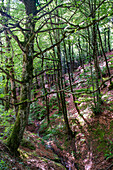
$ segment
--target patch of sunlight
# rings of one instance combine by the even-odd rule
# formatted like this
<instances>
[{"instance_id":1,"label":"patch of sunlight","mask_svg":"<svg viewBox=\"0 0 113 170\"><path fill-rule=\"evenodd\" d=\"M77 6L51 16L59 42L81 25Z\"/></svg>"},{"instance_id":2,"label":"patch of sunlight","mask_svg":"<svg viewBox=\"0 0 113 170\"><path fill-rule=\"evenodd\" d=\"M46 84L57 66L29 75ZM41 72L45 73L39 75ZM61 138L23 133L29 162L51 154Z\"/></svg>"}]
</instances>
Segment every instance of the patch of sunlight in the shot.
<instances>
[{"instance_id":1,"label":"patch of sunlight","mask_svg":"<svg viewBox=\"0 0 113 170\"><path fill-rule=\"evenodd\" d=\"M78 116L77 118L80 123L81 126L84 126L85 123L82 117Z\"/></svg>"},{"instance_id":2,"label":"patch of sunlight","mask_svg":"<svg viewBox=\"0 0 113 170\"><path fill-rule=\"evenodd\" d=\"M86 109L82 111L82 116L83 114L84 118L90 118L92 116L92 112L90 108L88 106Z\"/></svg>"},{"instance_id":3,"label":"patch of sunlight","mask_svg":"<svg viewBox=\"0 0 113 170\"><path fill-rule=\"evenodd\" d=\"M86 109L87 106L85 102L82 102L79 106L80 109Z\"/></svg>"},{"instance_id":4,"label":"patch of sunlight","mask_svg":"<svg viewBox=\"0 0 113 170\"><path fill-rule=\"evenodd\" d=\"M92 161L92 152L88 152L86 156L86 159L83 161L85 165L85 170L91 170L93 162Z\"/></svg>"},{"instance_id":5,"label":"patch of sunlight","mask_svg":"<svg viewBox=\"0 0 113 170\"><path fill-rule=\"evenodd\" d=\"M80 115L84 115L82 116L87 120L89 118L91 118L92 114L92 113L89 107L88 107L80 113L82 114ZM78 116L77 118L81 125L84 126L85 122L81 116Z\"/></svg>"},{"instance_id":6,"label":"patch of sunlight","mask_svg":"<svg viewBox=\"0 0 113 170\"><path fill-rule=\"evenodd\" d=\"M113 100L113 96L109 94L106 94L102 96L102 100L107 101L105 102L109 103Z\"/></svg>"}]
</instances>

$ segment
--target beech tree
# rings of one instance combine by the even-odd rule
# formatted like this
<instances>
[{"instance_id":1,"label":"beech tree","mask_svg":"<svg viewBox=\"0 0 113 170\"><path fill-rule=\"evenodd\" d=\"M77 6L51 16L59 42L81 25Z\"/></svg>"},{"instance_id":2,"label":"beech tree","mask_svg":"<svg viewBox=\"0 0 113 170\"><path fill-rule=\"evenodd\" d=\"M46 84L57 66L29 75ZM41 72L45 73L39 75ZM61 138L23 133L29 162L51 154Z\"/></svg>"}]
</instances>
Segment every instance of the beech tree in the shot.
<instances>
[{"instance_id":1,"label":"beech tree","mask_svg":"<svg viewBox=\"0 0 113 170\"><path fill-rule=\"evenodd\" d=\"M21 19L25 21L26 22L22 23L21 24L21 20L17 21L3 9L3 5L2 7L0 11L0 12L3 17L7 17L7 18L14 23L8 23L7 27L3 24L2 23L3 26L1 32L7 30L8 34L15 40L21 50L23 54L22 69L22 73L21 80L15 80L14 77L5 71L1 68L2 71L6 73L6 75L19 83L20 83L21 87L20 98L20 102L16 105L19 105L19 108L15 123L12 131L11 134L6 141L7 145L14 154L17 154L17 150L23 137L24 130L26 126L29 114L31 97L31 91L33 76L33 60L38 56L58 45L66 36L66 34L63 35L62 39L59 39L55 44L41 52L37 53L35 52L34 45L36 35L45 25L49 18L44 18L47 14L51 14L55 9L60 7L60 5L55 7L51 10L48 12L43 11L48 5L52 3L53 0L51 0L42 7L41 9L37 10L36 4L35 0L32 1L32 4L30 0L22 0L22 3L25 5L26 19ZM14 34L13 29L15 29L15 28L19 29L20 32L21 30L21 34L23 41L21 41L18 35ZM42 19L43 17L43 23L39 26L38 30L35 30L36 23L37 21ZM36 16L37 14L41 15L37 18ZM23 24L23 28L20 26Z\"/></svg>"},{"instance_id":2,"label":"beech tree","mask_svg":"<svg viewBox=\"0 0 113 170\"><path fill-rule=\"evenodd\" d=\"M27 30L24 34L24 38L23 45L20 41L18 37L13 34L11 30L8 30L9 34L12 34L13 37L17 42L23 53L23 67L22 78L21 83L22 81L21 87L21 91L20 102L24 102L19 106L19 109L15 123L11 134L8 138L7 141L7 145L10 149L12 151L16 154L18 148L23 137L24 130L26 126L27 120L29 114L30 104L29 102L26 102L31 100L31 88L33 77L33 64L34 46L34 36L35 38L34 32L35 26L34 15L36 12L36 5L35 0L32 1L32 4L30 0L24 0L23 2L25 6L26 12L26 13L28 16L26 19L25 29Z\"/></svg>"}]
</instances>

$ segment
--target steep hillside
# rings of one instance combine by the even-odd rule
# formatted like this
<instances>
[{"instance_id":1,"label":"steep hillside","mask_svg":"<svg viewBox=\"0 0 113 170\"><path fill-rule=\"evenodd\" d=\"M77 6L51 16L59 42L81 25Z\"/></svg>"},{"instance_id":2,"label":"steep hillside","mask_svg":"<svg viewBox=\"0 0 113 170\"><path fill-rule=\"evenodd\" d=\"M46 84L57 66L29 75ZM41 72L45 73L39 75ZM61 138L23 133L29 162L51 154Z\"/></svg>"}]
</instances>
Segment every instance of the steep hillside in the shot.
<instances>
[{"instance_id":1,"label":"steep hillside","mask_svg":"<svg viewBox=\"0 0 113 170\"><path fill-rule=\"evenodd\" d=\"M85 72L80 66L73 74L74 79L73 84L74 88L74 92L76 95L76 101L80 110L79 116L78 113L73 102L73 97L68 88L69 84L68 78L68 74L65 75L65 79L67 80L67 86L65 89L67 109L68 111L68 117L71 128L74 133L76 131L75 143L69 140L69 138L65 130L64 121L62 114L58 112L58 108L55 100L56 96L54 93L50 93L49 99L52 103L50 109L50 118L51 122L49 128L47 125L47 119L43 116L45 112L44 113L45 106L41 98L37 103L38 107L36 108L38 113L42 113L40 121L34 116L34 112L30 114L29 120L29 124L26 129L23 140L19 149L19 157L13 157L7 147L3 144L2 140L7 139L7 133L4 132L5 126L0 126L1 137L0 146L0 170L10 169L21 170L25 169L26 170L34 169L47 170L66 170L64 169L74 170L78 169L83 170L109 170L113 168L113 89L110 85L108 74L107 75L104 59L101 58L99 63L102 71L103 78L104 84L100 79L102 99L101 110L98 110L98 115L94 115L95 111L92 103L93 103L92 89L90 83L90 67L89 63L84 65ZM112 77L113 79L113 52L107 53L108 61ZM42 89L38 89L37 97L41 95ZM11 124L13 124L14 119L12 117ZM53 92L53 87L50 92Z\"/></svg>"}]
</instances>

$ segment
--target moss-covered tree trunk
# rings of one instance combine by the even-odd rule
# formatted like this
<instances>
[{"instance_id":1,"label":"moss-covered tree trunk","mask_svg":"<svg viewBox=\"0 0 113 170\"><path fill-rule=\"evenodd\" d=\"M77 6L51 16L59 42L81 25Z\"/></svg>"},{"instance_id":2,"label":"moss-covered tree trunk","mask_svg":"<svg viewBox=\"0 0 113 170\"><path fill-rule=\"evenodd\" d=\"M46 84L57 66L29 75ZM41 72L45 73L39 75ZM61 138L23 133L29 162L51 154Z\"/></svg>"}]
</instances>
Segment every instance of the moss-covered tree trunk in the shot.
<instances>
[{"instance_id":1,"label":"moss-covered tree trunk","mask_svg":"<svg viewBox=\"0 0 113 170\"><path fill-rule=\"evenodd\" d=\"M97 28L95 18L96 20L96 13L94 12L92 16L93 22L93 29L92 27L93 33L92 31L93 39L93 43L92 41L93 47L93 56L94 62L95 74L95 78L96 88L98 89L96 93L96 101L95 106L96 106L95 110L96 108L95 114L99 114L101 109L100 107L102 102L101 98L101 94L99 86L99 80L101 77L101 71L99 65L98 56L97 58L98 54L97 41ZM96 0L94 0L94 3L92 7L95 12L96 6Z\"/></svg>"},{"instance_id":2,"label":"moss-covered tree trunk","mask_svg":"<svg viewBox=\"0 0 113 170\"><path fill-rule=\"evenodd\" d=\"M8 95L7 95L9 91L9 78L10 77L6 76L6 81L4 93L6 95L5 98L4 107L5 105L5 110L7 110L8 111L10 107L9 102L10 104L10 99ZM8 31L6 30L3 32L5 33L6 43L6 49L7 53L10 53L10 40L8 35ZM10 13L10 1L8 1L6 7L6 11L9 15ZM9 60L7 54L6 56L6 70L9 71L8 60ZM2 21L6 24L4 25L7 26L8 20L8 18L7 18L4 20ZM4 5L4 0L3 2L3 7Z\"/></svg>"},{"instance_id":3,"label":"moss-covered tree trunk","mask_svg":"<svg viewBox=\"0 0 113 170\"><path fill-rule=\"evenodd\" d=\"M17 150L23 137L24 132L28 118L30 107L30 103L28 102L31 98L31 88L33 76L33 61L34 43L34 35L35 23L33 19L33 17L31 17L31 14L33 14L37 11L36 10L35 0L33 0L32 5L31 4L30 0L25 0L22 2L24 2L27 15L29 16L26 22L26 28L30 31L26 31L24 38L24 43L23 47L25 52L24 51L23 58L23 66L22 81L23 83L21 89L21 99L20 97L21 104L19 107L19 109L17 117L11 134L8 138L7 141L7 145L11 151L15 154L17 153Z\"/></svg>"}]
</instances>

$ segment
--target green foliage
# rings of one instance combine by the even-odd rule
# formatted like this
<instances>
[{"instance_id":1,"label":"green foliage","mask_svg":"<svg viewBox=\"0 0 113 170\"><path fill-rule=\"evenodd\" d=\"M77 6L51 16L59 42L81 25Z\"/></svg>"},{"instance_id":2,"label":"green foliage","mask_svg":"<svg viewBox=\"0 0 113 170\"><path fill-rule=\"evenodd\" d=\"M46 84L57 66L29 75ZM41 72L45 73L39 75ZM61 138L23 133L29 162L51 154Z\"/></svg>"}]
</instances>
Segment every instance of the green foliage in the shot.
<instances>
[{"instance_id":1,"label":"green foliage","mask_svg":"<svg viewBox=\"0 0 113 170\"><path fill-rule=\"evenodd\" d=\"M96 129L96 130L93 131L93 133L96 140L97 138L98 144L97 150L104 153L104 155L106 158L107 159L111 158L112 156L113 158L113 131L112 133L113 125L113 121L111 121L110 126L109 130L108 128L107 130L105 125L101 125L99 124Z\"/></svg>"},{"instance_id":2,"label":"green foliage","mask_svg":"<svg viewBox=\"0 0 113 170\"><path fill-rule=\"evenodd\" d=\"M52 108L53 110L57 110L58 108L57 104L56 106L55 104Z\"/></svg>"},{"instance_id":3,"label":"green foliage","mask_svg":"<svg viewBox=\"0 0 113 170\"><path fill-rule=\"evenodd\" d=\"M3 77L1 73L0 74L0 94L3 94L4 90L5 82L5 80L3 80Z\"/></svg>"},{"instance_id":4,"label":"green foliage","mask_svg":"<svg viewBox=\"0 0 113 170\"><path fill-rule=\"evenodd\" d=\"M54 121L56 118L60 118L62 121L62 111L55 111L54 114L51 115L51 117Z\"/></svg>"},{"instance_id":5,"label":"green foliage","mask_svg":"<svg viewBox=\"0 0 113 170\"><path fill-rule=\"evenodd\" d=\"M47 140L49 140L51 137L51 139L55 139L57 135L59 138L62 137L62 131L64 130L64 126L60 124L59 125L53 126L51 126L45 131L44 136L43 138Z\"/></svg>"},{"instance_id":6,"label":"green foliage","mask_svg":"<svg viewBox=\"0 0 113 170\"><path fill-rule=\"evenodd\" d=\"M48 123L47 125L47 122L45 120L45 119L41 121L40 132L42 131L46 131Z\"/></svg>"},{"instance_id":7,"label":"green foliage","mask_svg":"<svg viewBox=\"0 0 113 170\"><path fill-rule=\"evenodd\" d=\"M46 116L46 107L44 104L43 106L38 104L38 101L35 102L30 105L30 109L29 122L31 122L35 119L39 119L39 120ZM55 109L53 110L58 109L58 107L57 103L58 105L57 98L53 96L50 100L49 103L50 110L51 109Z\"/></svg>"},{"instance_id":8,"label":"green foliage","mask_svg":"<svg viewBox=\"0 0 113 170\"><path fill-rule=\"evenodd\" d=\"M69 53L73 55L77 54L78 52L85 66L85 61L88 60L88 62L91 54L92 65L93 65L93 43L92 39L94 38L92 30L93 25L90 26L93 20L100 19L98 23L100 30L111 25L109 17L103 18L107 14L110 16L112 13L112 7L110 2L104 2L100 5L98 10L94 9L95 13L95 18L91 19L91 13L92 5L98 7L100 1L95 1L95 5L92 3L88 5L87 1L81 4L81 0L75 1L70 0L69 4L65 1L61 1L53 2L43 10L48 12L46 16L47 20L46 21L44 15L37 16L32 20L33 13L26 17L26 4L19 1L14 1L14 0L10 2L9 7L10 15L12 18L7 18L1 14L0 26L1 30L5 30L6 26L11 29L10 35L8 35L10 39L9 43L11 48L8 51L6 38L3 31L0 38L1 43L0 46L1 55L0 62L3 69L9 72L8 66L12 66L9 63L10 57L12 57L14 61L14 77L19 80L21 80L22 72L23 71L27 72L28 67L23 64L24 54L27 59L27 54L32 54L31 58L35 58L33 62L33 69L36 69L38 73L42 71L42 64L45 71L47 66L49 68L53 68L53 59L55 67L61 71L60 64L58 64L58 54L60 51L60 55L65 57L64 51L64 43L59 43L59 48L55 45L53 49L49 48L55 44L60 42L61 38L65 37L66 47L66 52L71 59L73 56L69 56ZM0 129L2 129L2 138L8 136L11 132L14 122L14 114L12 110L7 111L9 112L4 111L4 108L0 107ZM41 124L40 132L45 130L45 136L48 139L57 135L62 135L63 125L54 126L54 120L60 117L58 120L60 124L62 122L61 115L58 113L51 116L51 125L50 129L44 120ZM30 111L29 121L33 121L35 119L39 120L45 118L46 114L45 100L43 106L38 104L38 101L31 104ZM85 71L81 72L80 76L76 77L80 80L87 79L87 83L90 88L91 83L90 69L84 67ZM3 98L4 96L4 88L6 84L7 79L5 74L1 72L0 75L0 97ZM97 133L99 136L100 145L99 149L106 145L105 136L106 136L105 132L98 128ZM58 13L59 17L57 19L53 17L51 19L51 23L49 20L50 15L49 14L50 10L56 9L56 4L60 7L62 5L66 8L58 8ZM57 98L52 97L49 103L50 111L53 109L58 109L58 105ZM79 89L75 93L87 93L88 88L86 87L86 83L78 84ZM96 114L101 113L101 104L95 103L96 106L91 107L92 111ZM112 155L112 141L110 138L107 142L109 143L110 147L108 145L109 151L104 154L109 154L108 157ZM3 3L2 10L8 9L7 2L1 0L0 5ZM87 98L81 98L77 103L89 102L91 100ZM28 33L33 33L28 42L24 42L26 39ZM27 21L29 20L33 23L35 30L25 30L32 28L28 26L32 23ZM29 143L29 141L23 141L23 145L32 147ZM30 52L31 47L29 45L33 38L33 45L34 49ZM45 72L46 75L53 74L54 71L50 70ZM92 67L92 76L95 82L95 71ZM7 90L11 92L10 84L10 77L8 77L9 81ZM98 44L98 49L100 48L100 44L98 41L98 34L96 31L97 37L97 42L94 44ZM44 57L43 59L43 55L38 55L38 53L45 50ZM64 35L65 32L69 34L70 39L66 38ZM106 67L103 67L102 74L105 74L106 70ZM70 52L69 51L68 44L69 42L72 46L70 48ZM72 7L67 8L66 6L70 5L72 3ZM69 85L69 81L67 79L65 83ZM80 38L80 46L77 41ZM89 25L88 29L83 29L83 27L86 28ZM55 71L56 76L58 76L57 71ZM73 34L70 33L74 30L75 30ZM32 69L31 72L36 73ZM29 77L29 72L26 76ZM93 90L92 87L88 90ZM112 40L112 34L110 34L111 38ZM45 1L43 1L43 2L45 6ZM73 46L73 52L71 51ZM81 88L85 86L85 89ZM99 18L98 17L98 11L99 13ZM72 12L78 10L74 13ZM107 34L108 29L106 29ZM55 56L52 55L55 53ZM8 21L6 24L6 20ZM109 41L107 38L107 42ZM96 87L94 83L95 89ZM36 56L33 55L36 54ZM27 101L27 99L24 100Z\"/></svg>"},{"instance_id":9,"label":"green foliage","mask_svg":"<svg viewBox=\"0 0 113 170\"><path fill-rule=\"evenodd\" d=\"M92 103L90 108L95 115L98 115L102 113L102 105L103 104L99 103L96 102L94 106Z\"/></svg>"},{"instance_id":10,"label":"green foliage","mask_svg":"<svg viewBox=\"0 0 113 170\"><path fill-rule=\"evenodd\" d=\"M4 137L8 137L8 136L11 132L14 124L15 118L15 112L14 114L13 110L10 109L9 111L5 111L3 106L1 104L0 107L0 123L1 135L0 139L3 139Z\"/></svg>"},{"instance_id":11,"label":"green foliage","mask_svg":"<svg viewBox=\"0 0 113 170\"><path fill-rule=\"evenodd\" d=\"M52 98L51 96L50 103L52 103L52 105L57 104L57 98L53 96Z\"/></svg>"},{"instance_id":12,"label":"green foliage","mask_svg":"<svg viewBox=\"0 0 113 170\"><path fill-rule=\"evenodd\" d=\"M102 67L101 70L103 78L106 74L107 70L107 68L106 67Z\"/></svg>"},{"instance_id":13,"label":"green foliage","mask_svg":"<svg viewBox=\"0 0 113 170\"><path fill-rule=\"evenodd\" d=\"M30 107L30 113L29 118L29 122L33 121L35 119L42 119L40 118L45 117L46 113L46 107L44 106L40 106L42 105L37 104L37 100L36 102L32 103Z\"/></svg>"},{"instance_id":14,"label":"green foliage","mask_svg":"<svg viewBox=\"0 0 113 170\"><path fill-rule=\"evenodd\" d=\"M4 160L0 160L0 170L9 170L9 168L7 164Z\"/></svg>"}]
</instances>

